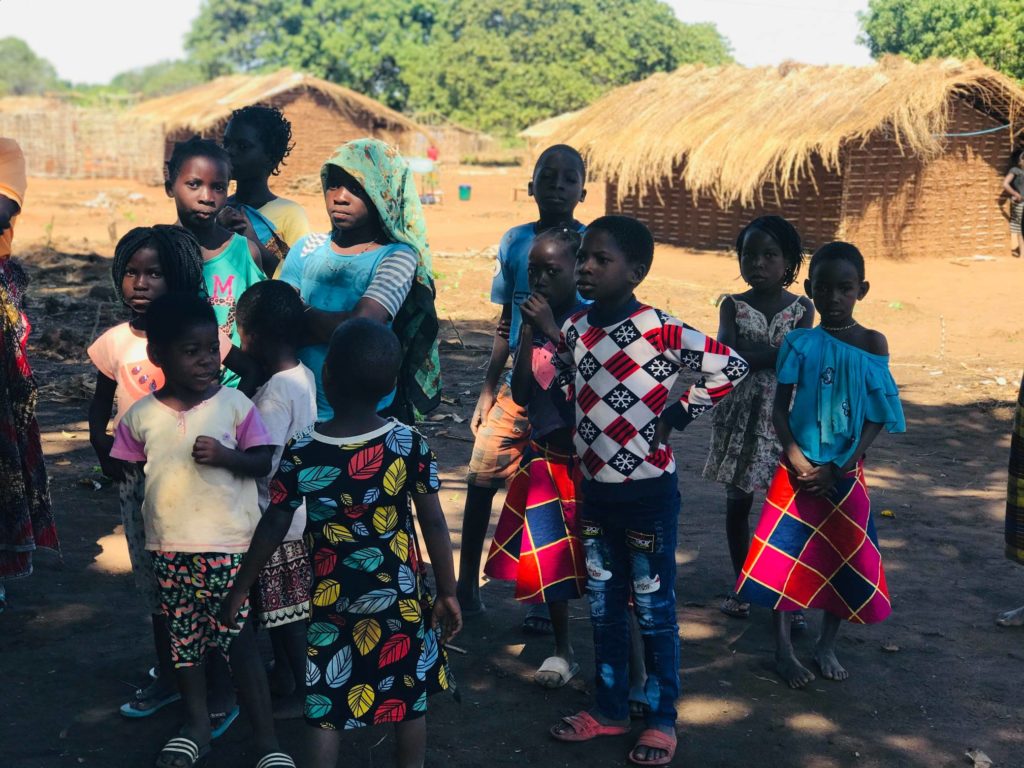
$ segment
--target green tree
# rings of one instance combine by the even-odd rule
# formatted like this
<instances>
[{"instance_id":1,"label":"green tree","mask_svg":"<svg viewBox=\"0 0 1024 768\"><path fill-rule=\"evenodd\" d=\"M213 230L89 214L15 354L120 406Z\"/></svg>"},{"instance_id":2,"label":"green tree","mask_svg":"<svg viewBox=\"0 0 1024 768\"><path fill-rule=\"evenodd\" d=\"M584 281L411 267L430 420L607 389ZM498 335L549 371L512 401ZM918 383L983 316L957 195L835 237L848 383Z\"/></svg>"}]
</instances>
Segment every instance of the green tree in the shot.
<instances>
[{"instance_id":1,"label":"green tree","mask_svg":"<svg viewBox=\"0 0 1024 768\"><path fill-rule=\"evenodd\" d=\"M1016 78L1024 78L1024 3L1019 0L870 0L867 12L860 14L862 33L859 41L867 45L875 58L887 53L901 54L915 61L930 57L952 56L961 58L976 56L990 66Z\"/></svg>"},{"instance_id":2,"label":"green tree","mask_svg":"<svg viewBox=\"0 0 1024 768\"><path fill-rule=\"evenodd\" d=\"M202 69L196 62L184 60L161 61L155 64L122 72L114 77L109 84L111 89L138 95L144 98L152 98L180 91L205 81Z\"/></svg>"},{"instance_id":3,"label":"green tree","mask_svg":"<svg viewBox=\"0 0 1024 768\"><path fill-rule=\"evenodd\" d=\"M7 37L0 40L0 59L3 63L0 73L0 95L23 95L40 94L61 87L55 68L50 62L36 55L26 42L16 37Z\"/></svg>"},{"instance_id":4,"label":"green tree","mask_svg":"<svg viewBox=\"0 0 1024 768\"><path fill-rule=\"evenodd\" d=\"M401 110L442 114L465 124L502 133L511 132L544 117L584 106L610 88L697 60L715 64L730 60L728 44L711 24L685 25L659 0L337 0L206 0L187 40L187 49L208 75L291 66L363 92Z\"/></svg>"}]
</instances>

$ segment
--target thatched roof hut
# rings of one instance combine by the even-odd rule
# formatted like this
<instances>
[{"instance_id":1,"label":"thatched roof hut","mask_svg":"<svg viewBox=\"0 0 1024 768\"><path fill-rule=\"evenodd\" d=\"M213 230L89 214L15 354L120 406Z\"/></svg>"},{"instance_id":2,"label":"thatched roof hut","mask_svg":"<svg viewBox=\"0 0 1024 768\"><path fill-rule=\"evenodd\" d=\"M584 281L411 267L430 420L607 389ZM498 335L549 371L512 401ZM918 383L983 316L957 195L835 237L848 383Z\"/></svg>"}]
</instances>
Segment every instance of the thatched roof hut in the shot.
<instances>
[{"instance_id":1,"label":"thatched roof hut","mask_svg":"<svg viewBox=\"0 0 1024 768\"><path fill-rule=\"evenodd\" d=\"M797 225L810 248L837 237L857 243L868 256L1005 254L1007 220L1000 189L1014 142L1024 130L1024 91L1014 81L977 61L933 60L915 64L893 57L867 67L813 66L793 64L762 68L689 66L614 90L558 128L553 138L582 148L592 171L608 180L607 210L632 214L649 223L658 240L691 247L720 248L731 246L740 227L752 217L767 212L783 214Z\"/></svg>"},{"instance_id":2,"label":"thatched roof hut","mask_svg":"<svg viewBox=\"0 0 1024 768\"><path fill-rule=\"evenodd\" d=\"M234 75L222 77L182 92L142 102L129 111L129 116L161 125L166 139L166 157L175 142L196 134L220 140L233 110L253 104L265 104L279 107L291 122L295 147L282 170L282 178L286 181L317 175L322 164L337 146L351 139L372 136L397 145L404 153L429 140L420 125L403 115L364 95L321 79L286 69L264 75Z\"/></svg>"},{"instance_id":3,"label":"thatched roof hut","mask_svg":"<svg viewBox=\"0 0 1024 768\"><path fill-rule=\"evenodd\" d=\"M519 132L518 136L526 141L527 149L527 164L532 167L542 151L553 143L552 139L556 136L580 114L579 110L564 113L547 118L531 125Z\"/></svg>"}]
</instances>

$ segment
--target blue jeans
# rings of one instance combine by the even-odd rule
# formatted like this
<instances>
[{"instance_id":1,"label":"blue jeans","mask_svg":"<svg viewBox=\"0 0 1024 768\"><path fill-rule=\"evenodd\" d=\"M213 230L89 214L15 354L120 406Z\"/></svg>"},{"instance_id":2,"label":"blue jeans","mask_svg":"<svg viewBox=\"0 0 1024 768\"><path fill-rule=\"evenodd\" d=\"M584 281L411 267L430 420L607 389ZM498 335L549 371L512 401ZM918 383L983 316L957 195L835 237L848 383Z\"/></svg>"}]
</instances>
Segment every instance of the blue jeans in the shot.
<instances>
[{"instance_id":1,"label":"blue jeans","mask_svg":"<svg viewBox=\"0 0 1024 768\"><path fill-rule=\"evenodd\" d=\"M675 592L677 524L680 507L680 496L673 483L670 493L632 499L627 502L603 500L593 492L585 499L580 517L580 529L585 548L595 651L597 709L604 717L617 720L628 719L630 632L628 601L632 594L643 643L648 676L645 691L650 707L647 725L674 725L676 718L675 702L679 693L679 644Z\"/></svg>"}]
</instances>

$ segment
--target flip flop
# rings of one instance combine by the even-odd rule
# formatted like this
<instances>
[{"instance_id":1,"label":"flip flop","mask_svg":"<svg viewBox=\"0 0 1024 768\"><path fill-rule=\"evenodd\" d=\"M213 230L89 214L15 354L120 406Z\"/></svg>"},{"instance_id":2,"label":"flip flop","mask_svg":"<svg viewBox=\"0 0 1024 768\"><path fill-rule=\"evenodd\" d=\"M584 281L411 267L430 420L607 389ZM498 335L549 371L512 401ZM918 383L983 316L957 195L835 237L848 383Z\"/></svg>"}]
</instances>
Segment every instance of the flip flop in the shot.
<instances>
[{"instance_id":1,"label":"flip flop","mask_svg":"<svg viewBox=\"0 0 1024 768\"><path fill-rule=\"evenodd\" d=\"M236 705L230 712L210 713L211 731L211 739L217 739L224 735L226 732L239 716L240 708Z\"/></svg>"},{"instance_id":2,"label":"flip flop","mask_svg":"<svg viewBox=\"0 0 1024 768\"><path fill-rule=\"evenodd\" d=\"M541 666L534 674L534 682L546 689L554 689L563 687L574 677L580 672L580 665L574 661L571 665L563 658L558 656L551 656L544 660ZM554 685L547 684L539 680L538 677L541 673L554 673L558 675L558 682Z\"/></svg>"},{"instance_id":3,"label":"flip flop","mask_svg":"<svg viewBox=\"0 0 1024 768\"><path fill-rule=\"evenodd\" d=\"M145 695L148 689L137 689L132 700L123 704L119 709L121 715L130 719L135 719L149 717L161 709L181 699L181 693L175 691L159 699L147 699ZM152 703L146 707L139 706L148 701Z\"/></svg>"},{"instance_id":4,"label":"flip flop","mask_svg":"<svg viewBox=\"0 0 1024 768\"><path fill-rule=\"evenodd\" d=\"M744 619L749 618L750 610L750 604L741 600L736 592L731 592L722 603L719 608L722 613L733 618Z\"/></svg>"},{"instance_id":5,"label":"flip flop","mask_svg":"<svg viewBox=\"0 0 1024 768\"><path fill-rule=\"evenodd\" d=\"M296 768L296 764L290 756L281 752L273 752L265 755L256 763L255 768Z\"/></svg>"},{"instance_id":6,"label":"flip flop","mask_svg":"<svg viewBox=\"0 0 1024 768\"><path fill-rule=\"evenodd\" d=\"M169 740L161 750L160 756L167 755L182 755L189 761L188 766L195 766L209 754L211 749L209 744L200 747L197 743L186 737L178 736Z\"/></svg>"},{"instance_id":7,"label":"flip flop","mask_svg":"<svg viewBox=\"0 0 1024 768\"><path fill-rule=\"evenodd\" d=\"M647 729L642 732L633 748L627 757L631 763L644 766L656 766L667 765L673 760L677 745L677 738L674 733L670 735L656 729ZM667 751L666 757L647 760L642 760L633 755L637 747L645 747Z\"/></svg>"},{"instance_id":8,"label":"flip flop","mask_svg":"<svg viewBox=\"0 0 1024 768\"><path fill-rule=\"evenodd\" d=\"M553 634L553 629L550 614L545 604L539 604L531 607L528 612L522 623L522 629L526 634L543 635L549 635Z\"/></svg>"},{"instance_id":9,"label":"flip flop","mask_svg":"<svg viewBox=\"0 0 1024 768\"><path fill-rule=\"evenodd\" d=\"M555 739L565 742L582 742L605 736L616 736L626 734L630 730L629 726L615 726L601 724L586 711L582 711L574 715L563 717L562 721L570 726L570 730L564 731L556 730L558 725L552 726L549 731Z\"/></svg>"}]
</instances>

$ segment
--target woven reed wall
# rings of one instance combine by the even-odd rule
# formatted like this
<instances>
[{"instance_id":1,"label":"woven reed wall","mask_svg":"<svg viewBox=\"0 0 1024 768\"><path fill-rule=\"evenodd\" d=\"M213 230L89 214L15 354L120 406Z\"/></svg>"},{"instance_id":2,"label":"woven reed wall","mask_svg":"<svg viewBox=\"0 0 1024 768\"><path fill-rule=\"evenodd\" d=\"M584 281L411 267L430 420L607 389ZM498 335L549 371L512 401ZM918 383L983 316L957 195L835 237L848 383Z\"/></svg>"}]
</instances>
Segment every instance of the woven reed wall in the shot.
<instances>
[{"instance_id":1,"label":"woven reed wall","mask_svg":"<svg viewBox=\"0 0 1024 768\"><path fill-rule=\"evenodd\" d=\"M149 183L159 183L163 178L159 161L163 144L163 134L159 127L139 121L120 117L115 113L71 107L64 107L45 111L14 113L0 113L0 135L17 139L25 154L29 174L33 176L73 179L86 178L127 178Z\"/></svg>"},{"instance_id":2,"label":"woven reed wall","mask_svg":"<svg viewBox=\"0 0 1024 768\"><path fill-rule=\"evenodd\" d=\"M723 209L710 195L701 193L695 200L682 182L662 182L657 189L642 196L631 194L617 202L617 184L613 181L606 185L606 211L636 217L645 223L659 242L699 249L728 249L733 247L738 232L752 219L762 215L773 214L784 216L797 227L806 246L812 249L835 238L839 229L842 194L842 181L836 174L828 172L819 162L814 161L809 179L805 180L791 197L779 200L773 183L762 188L763 204L745 207L737 203Z\"/></svg>"},{"instance_id":3,"label":"woven reed wall","mask_svg":"<svg viewBox=\"0 0 1024 768\"><path fill-rule=\"evenodd\" d=\"M1009 160L1008 136L1004 130L980 136L948 138L945 153L928 163L905 155L894 141L879 132L864 147L849 147L844 156L843 218L839 236L857 245L867 258L884 256L889 258L995 256L1005 255L1008 247L1008 209L1000 191ZM958 100L952 104L948 133L962 133L982 130L1003 124Z\"/></svg>"},{"instance_id":4,"label":"woven reed wall","mask_svg":"<svg viewBox=\"0 0 1024 768\"><path fill-rule=\"evenodd\" d=\"M395 144L404 152L410 140L406 132L392 133L375 124L356 124L337 110L332 101L316 91L301 91L282 94L268 102L280 109L291 123L294 147L278 177L271 181L272 186L276 183L286 186L319 177L320 168L338 146L350 140L371 136ZM194 131L184 129L168 133L165 150L165 160L169 157L175 141L183 140L195 135ZM226 118L201 133L205 137L220 142L228 120Z\"/></svg>"}]
</instances>

